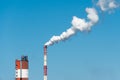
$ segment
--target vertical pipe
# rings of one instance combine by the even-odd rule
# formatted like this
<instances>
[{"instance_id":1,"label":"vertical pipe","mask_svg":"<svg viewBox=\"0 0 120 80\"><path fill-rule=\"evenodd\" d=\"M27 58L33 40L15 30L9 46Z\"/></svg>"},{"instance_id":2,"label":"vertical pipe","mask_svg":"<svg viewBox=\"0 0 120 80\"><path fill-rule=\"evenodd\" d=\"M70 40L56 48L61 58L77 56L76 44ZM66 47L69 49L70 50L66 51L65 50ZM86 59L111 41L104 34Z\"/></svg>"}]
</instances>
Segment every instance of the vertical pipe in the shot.
<instances>
[{"instance_id":1,"label":"vertical pipe","mask_svg":"<svg viewBox=\"0 0 120 80\"><path fill-rule=\"evenodd\" d=\"M47 46L44 46L44 80L47 80Z\"/></svg>"}]
</instances>

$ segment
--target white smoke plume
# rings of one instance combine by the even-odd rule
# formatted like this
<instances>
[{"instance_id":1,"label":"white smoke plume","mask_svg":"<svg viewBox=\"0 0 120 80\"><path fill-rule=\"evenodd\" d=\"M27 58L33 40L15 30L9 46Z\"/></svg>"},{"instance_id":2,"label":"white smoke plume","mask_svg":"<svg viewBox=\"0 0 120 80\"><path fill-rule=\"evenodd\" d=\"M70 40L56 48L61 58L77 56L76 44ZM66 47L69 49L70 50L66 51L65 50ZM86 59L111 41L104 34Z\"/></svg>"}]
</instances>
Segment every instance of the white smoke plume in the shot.
<instances>
[{"instance_id":1,"label":"white smoke plume","mask_svg":"<svg viewBox=\"0 0 120 80\"><path fill-rule=\"evenodd\" d=\"M114 0L99 0L97 4L101 9L102 11L106 11L114 9L118 7L119 6L117 2Z\"/></svg>"},{"instance_id":2,"label":"white smoke plume","mask_svg":"<svg viewBox=\"0 0 120 80\"><path fill-rule=\"evenodd\" d=\"M73 16L73 19L71 23L72 23L72 24L71 28L68 29L59 36L53 36L49 41L45 43L45 46L49 46L54 44L55 43L59 42L60 41L66 40L67 39L78 32L79 31L83 32L84 31L89 31L93 25L94 25L98 22L99 18L99 17L95 8L86 8L87 16L87 21L86 19L82 19L75 16ZM119 6L115 0L98 0L97 4L101 9L103 11L108 11L116 8L119 7Z\"/></svg>"},{"instance_id":3,"label":"white smoke plume","mask_svg":"<svg viewBox=\"0 0 120 80\"><path fill-rule=\"evenodd\" d=\"M79 18L75 16L73 18L72 23L72 27L66 30L68 31L64 32L59 36L54 36L46 43L44 44L47 46L51 45L60 41L68 39L70 37L76 33L77 33L78 30L82 32L83 31L89 31L94 24L98 22L99 18L97 14L97 11L93 8L86 8L86 12L88 13L87 17L89 21L87 21L84 19Z\"/></svg>"}]
</instances>

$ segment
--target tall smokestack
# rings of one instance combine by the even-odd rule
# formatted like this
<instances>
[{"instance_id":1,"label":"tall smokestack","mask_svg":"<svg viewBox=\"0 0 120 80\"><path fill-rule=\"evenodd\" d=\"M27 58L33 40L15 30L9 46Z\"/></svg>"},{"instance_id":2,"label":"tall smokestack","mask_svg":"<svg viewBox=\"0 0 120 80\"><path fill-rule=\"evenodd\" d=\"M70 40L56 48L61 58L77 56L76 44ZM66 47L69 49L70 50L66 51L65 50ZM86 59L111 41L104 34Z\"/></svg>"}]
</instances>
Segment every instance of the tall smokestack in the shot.
<instances>
[{"instance_id":1,"label":"tall smokestack","mask_svg":"<svg viewBox=\"0 0 120 80\"><path fill-rule=\"evenodd\" d=\"M44 46L44 80L47 80L47 46Z\"/></svg>"}]
</instances>

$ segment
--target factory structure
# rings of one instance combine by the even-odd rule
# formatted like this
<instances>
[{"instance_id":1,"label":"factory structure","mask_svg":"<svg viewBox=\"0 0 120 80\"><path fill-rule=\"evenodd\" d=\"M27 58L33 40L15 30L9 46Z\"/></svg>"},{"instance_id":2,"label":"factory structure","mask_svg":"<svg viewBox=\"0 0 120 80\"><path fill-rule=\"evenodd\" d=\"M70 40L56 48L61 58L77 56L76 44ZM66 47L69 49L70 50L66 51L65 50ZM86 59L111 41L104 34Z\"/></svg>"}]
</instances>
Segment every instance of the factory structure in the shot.
<instances>
[{"instance_id":1,"label":"factory structure","mask_svg":"<svg viewBox=\"0 0 120 80\"><path fill-rule=\"evenodd\" d=\"M21 60L17 59L15 61L15 80L28 80L29 79L28 76L28 71L29 65L28 60L28 56L23 56L22 55ZM44 46L44 59L43 70L44 74L43 72L44 76L43 74L43 80L47 80L47 46Z\"/></svg>"},{"instance_id":2,"label":"factory structure","mask_svg":"<svg viewBox=\"0 0 120 80\"><path fill-rule=\"evenodd\" d=\"M22 55L21 60L16 59L15 64L15 80L28 80L28 56L23 56Z\"/></svg>"}]
</instances>

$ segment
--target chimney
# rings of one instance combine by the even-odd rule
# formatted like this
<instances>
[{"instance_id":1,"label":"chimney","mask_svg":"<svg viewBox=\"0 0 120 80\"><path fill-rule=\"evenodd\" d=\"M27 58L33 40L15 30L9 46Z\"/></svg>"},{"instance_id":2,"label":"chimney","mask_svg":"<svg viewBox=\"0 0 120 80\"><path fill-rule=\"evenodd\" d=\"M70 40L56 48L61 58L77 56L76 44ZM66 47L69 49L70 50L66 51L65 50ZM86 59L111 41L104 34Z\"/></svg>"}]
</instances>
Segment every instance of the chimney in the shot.
<instances>
[{"instance_id":1,"label":"chimney","mask_svg":"<svg viewBox=\"0 0 120 80\"><path fill-rule=\"evenodd\" d=\"M47 80L47 46L44 46L44 80Z\"/></svg>"}]
</instances>

